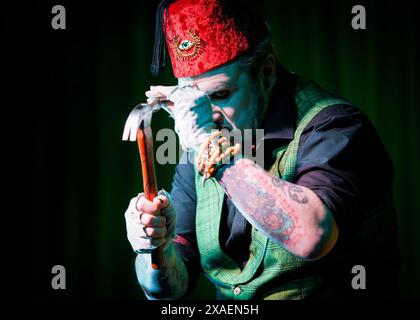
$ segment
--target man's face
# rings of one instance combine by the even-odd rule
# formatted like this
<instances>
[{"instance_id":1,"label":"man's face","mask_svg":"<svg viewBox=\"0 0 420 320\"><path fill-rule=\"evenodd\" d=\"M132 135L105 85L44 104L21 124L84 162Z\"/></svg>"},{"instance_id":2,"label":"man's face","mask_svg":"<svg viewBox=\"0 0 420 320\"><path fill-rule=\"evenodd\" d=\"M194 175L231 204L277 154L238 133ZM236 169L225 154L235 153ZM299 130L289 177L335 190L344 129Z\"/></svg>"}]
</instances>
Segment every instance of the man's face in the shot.
<instances>
[{"instance_id":1,"label":"man's face","mask_svg":"<svg viewBox=\"0 0 420 320\"><path fill-rule=\"evenodd\" d=\"M213 119L216 124L236 127L241 130L258 128L261 121L261 110L263 110L264 102L257 82L252 79L248 71L238 62L236 62L208 72L192 78L182 78L178 79L178 86L190 85L195 86L200 90L205 92L211 98L213 113Z\"/></svg>"}]
</instances>

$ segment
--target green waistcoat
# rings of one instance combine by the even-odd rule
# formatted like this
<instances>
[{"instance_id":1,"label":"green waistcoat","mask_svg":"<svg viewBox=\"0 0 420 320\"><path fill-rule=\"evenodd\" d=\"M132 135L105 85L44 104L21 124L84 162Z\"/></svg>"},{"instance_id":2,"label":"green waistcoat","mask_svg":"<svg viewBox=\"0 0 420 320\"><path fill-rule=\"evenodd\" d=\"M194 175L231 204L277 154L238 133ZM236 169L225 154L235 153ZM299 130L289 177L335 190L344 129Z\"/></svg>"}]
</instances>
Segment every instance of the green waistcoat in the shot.
<instances>
[{"instance_id":1,"label":"green waistcoat","mask_svg":"<svg viewBox=\"0 0 420 320\"><path fill-rule=\"evenodd\" d=\"M306 270L309 262L294 256L253 227L251 232L250 257L242 271L235 262L222 250L219 240L219 231L225 194L222 188L216 180L212 178L205 183L204 188L201 184L201 177L196 171L196 188L197 196L196 219L196 233L202 268L205 275L216 286L218 299L233 299L237 300L260 299L304 299L312 290L318 286L321 279L315 274L309 275L303 272L300 276L296 276L300 270ZM350 104L348 102L333 96L324 91L308 80L299 79L294 97L298 112L297 128L294 134L294 139L287 145L276 150L276 160L269 170L270 173L281 177L287 181L293 181L293 176L301 133L313 117L325 107L340 104Z\"/></svg>"}]
</instances>

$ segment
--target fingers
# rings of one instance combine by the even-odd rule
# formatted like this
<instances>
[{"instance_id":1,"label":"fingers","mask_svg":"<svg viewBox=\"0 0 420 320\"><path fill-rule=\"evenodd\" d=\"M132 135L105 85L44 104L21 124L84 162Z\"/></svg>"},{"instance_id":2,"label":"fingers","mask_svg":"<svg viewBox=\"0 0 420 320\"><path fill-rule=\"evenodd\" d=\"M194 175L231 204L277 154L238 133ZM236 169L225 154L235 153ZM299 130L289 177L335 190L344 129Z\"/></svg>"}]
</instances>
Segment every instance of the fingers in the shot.
<instances>
[{"instance_id":1,"label":"fingers","mask_svg":"<svg viewBox=\"0 0 420 320\"><path fill-rule=\"evenodd\" d=\"M147 227L162 227L166 226L166 217L164 216L157 216L144 213L140 215L140 223Z\"/></svg>"},{"instance_id":2,"label":"fingers","mask_svg":"<svg viewBox=\"0 0 420 320\"><path fill-rule=\"evenodd\" d=\"M149 91L146 91L145 95L149 98L154 99L158 98L160 100L168 100L167 98L170 94L176 87L177 86L151 86Z\"/></svg>"},{"instance_id":3,"label":"fingers","mask_svg":"<svg viewBox=\"0 0 420 320\"><path fill-rule=\"evenodd\" d=\"M149 91L146 91L147 103L151 105L162 102L164 102L168 108L172 110L174 106L174 103L168 99L169 94L177 87L174 86L170 87L158 86L151 86Z\"/></svg>"},{"instance_id":4,"label":"fingers","mask_svg":"<svg viewBox=\"0 0 420 320\"><path fill-rule=\"evenodd\" d=\"M159 102L160 100L157 98L147 98L147 104L152 105Z\"/></svg>"},{"instance_id":5,"label":"fingers","mask_svg":"<svg viewBox=\"0 0 420 320\"><path fill-rule=\"evenodd\" d=\"M166 236L167 231L166 226L167 221L165 216L160 215L160 210L165 208L169 206L169 199L164 195L159 195L153 199L153 201L148 200L145 198L143 192L138 196L135 208L139 215L134 218L143 225L146 236L150 237L157 238Z\"/></svg>"},{"instance_id":6,"label":"fingers","mask_svg":"<svg viewBox=\"0 0 420 320\"><path fill-rule=\"evenodd\" d=\"M168 207L169 205L169 200L166 196L162 195L159 195L153 199L153 202L158 205L159 209L164 209Z\"/></svg>"},{"instance_id":7,"label":"fingers","mask_svg":"<svg viewBox=\"0 0 420 320\"><path fill-rule=\"evenodd\" d=\"M144 231L146 236L154 239L161 238L166 236L167 230L166 226L162 226L164 227L144 227Z\"/></svg>"},{"instance_id":8,"label":"fingers","mask_svg":"<svg viewBox=\"0 0 420 320\"><path fill-rule=\"evenodd\" d=\"M140 212L149 214L154 215L158 215L160 210L159 204L155 202L148 200L143 196L145 195L141 195L138 199L136 205L137 210Z\"/></svg>"},{"instance_id":9,"label":"fingers","mask_svg":"<svg viewBox=\"0 0 420 320\"><path fill-rule=\"evenodd\" d=\"M127 230L127 237L133 249L137 253L147 253L156 248L162 245L167 241L168 235L168 227L166 226L168 219L166 215L160 215L160 209L166 205L169 205L169 198L161 194L152 201L150 201L145 198L144 193L140 193L137 197L131 199L129 206L125 213L126 226Z\"/></svg>"},{"instance_id":10,"label":"fingers","mask_svg":"<svg viewBox=\"0 0 420 320\"><path fill-rule=\"evenodd\" d=\"M160 209L164 209L168 207L169 205L169 200L166 196L162 195L159 195L155 197L152 201L146 199L143 194L140 194L137 200L136 206L135 206L138 211L144 213L152 214L153 215L157 215L160 213Z\"/></svg>"}]
</instances>

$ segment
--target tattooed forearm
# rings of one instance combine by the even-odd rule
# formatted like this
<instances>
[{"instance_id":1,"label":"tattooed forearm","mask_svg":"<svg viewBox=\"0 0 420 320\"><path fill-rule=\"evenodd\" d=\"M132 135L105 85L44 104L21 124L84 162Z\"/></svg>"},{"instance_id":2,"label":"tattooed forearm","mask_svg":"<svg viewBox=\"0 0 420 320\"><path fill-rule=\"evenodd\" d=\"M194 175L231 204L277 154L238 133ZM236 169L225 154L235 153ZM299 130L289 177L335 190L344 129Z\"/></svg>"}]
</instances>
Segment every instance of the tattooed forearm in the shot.
<instances>
[{"instance_id":1,"label":"tattooed forearm","mask_svg":"<svg viewBox=\"0 0 420 320\"><path fill-rule=\"evenodd\" d=\"M138 254L136 261L136 272L139 283L148 299L154 300L159 299L177 299L182 297L186 291L188 283L188 274L183 261L177 254L172 242L165 246L164 252L165 258L159 270L155 270L151 268L150 254Z\"/></svg>"},{"instance_id":2,"label":"tattooed forearm","mask_svg":"<svg viewBox=\"0 0 420 320\"><path fill-rule=\"evenodd\" d=\"M297 185L291 184L277 177L272 177L272 183L280 188L281 192L287 189L287 194L290 198L298 203L304 204L309 202L307 201L309 201L302 188Z\"/></svg>"},{"instance_id":3,"label":"tattooed forearm","mask_svg":"<svg viewBox=\"0 0 420 320\"><path fill-rule=\"evenodd\" d=\"M261 206L259 211L252 216L258 224L267 228L269 233L275 235L284 243L290 240L290 234L292 230L296 227L295 223L292 217L281 208L276 207L276 203L275 198L271 196L260 202Z\"/></svg>"},{"instance_id":4,"label":"tattooed forearm","mask_svg":"<svg viewBox=\"0 0 420 320\"><path fill-rule=\"evenodd\" d=\"M223 167L220 173L215 176L227 194L238 209L253 226L273 240L279 243L294 254L303 256L313 249L311 245L316 246L321 234L317 222L324 212L323 205L313 192L308 189L285 181L270 174L248 159L240 159L233 164Z\"/></svg>"},{"instance_id":5,"label":"tattooed forearm","mask_svg":"<svg viewBox=\"0 0 420 320\"><path fill-rule=\"evenodd\" d=\"M304 204L309 202L308 198L304 193L303 189L301 187L294 185L290 185L289 183L288 188L289 196L290 198L298 203Z\"/></svg>"}]
</instances>

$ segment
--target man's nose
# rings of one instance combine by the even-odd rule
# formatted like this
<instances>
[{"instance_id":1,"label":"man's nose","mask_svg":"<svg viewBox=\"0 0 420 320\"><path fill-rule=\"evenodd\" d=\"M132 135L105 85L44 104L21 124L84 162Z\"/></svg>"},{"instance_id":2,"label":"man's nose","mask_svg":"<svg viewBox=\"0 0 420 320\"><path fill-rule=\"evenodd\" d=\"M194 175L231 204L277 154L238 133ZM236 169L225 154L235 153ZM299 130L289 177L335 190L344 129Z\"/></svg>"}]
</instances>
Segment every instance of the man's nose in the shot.
<instances>
[{"instance_id":1,"label":"man's nose","mask_svg":"<svg viewBox=\"0 0 420 320\"><path fill-rule=\"evenodd\" d=\"M213 122L218 123L223 123L224 121L224 115L219 106L213 105L210 107L212 108L212 112Z\"/></svg>"},{"instance_id":2,"label":"man's nose","mask_svg":"<svg viewBox=\"0 0 420 320\"><path fill-rule=\"evenodd\" d=\"M219 111L213 111L213 115L212 113L213 118L213 122L218 123L223 123L224 120L223 117L222 113Z\"/></svg>"}]
</instances>

